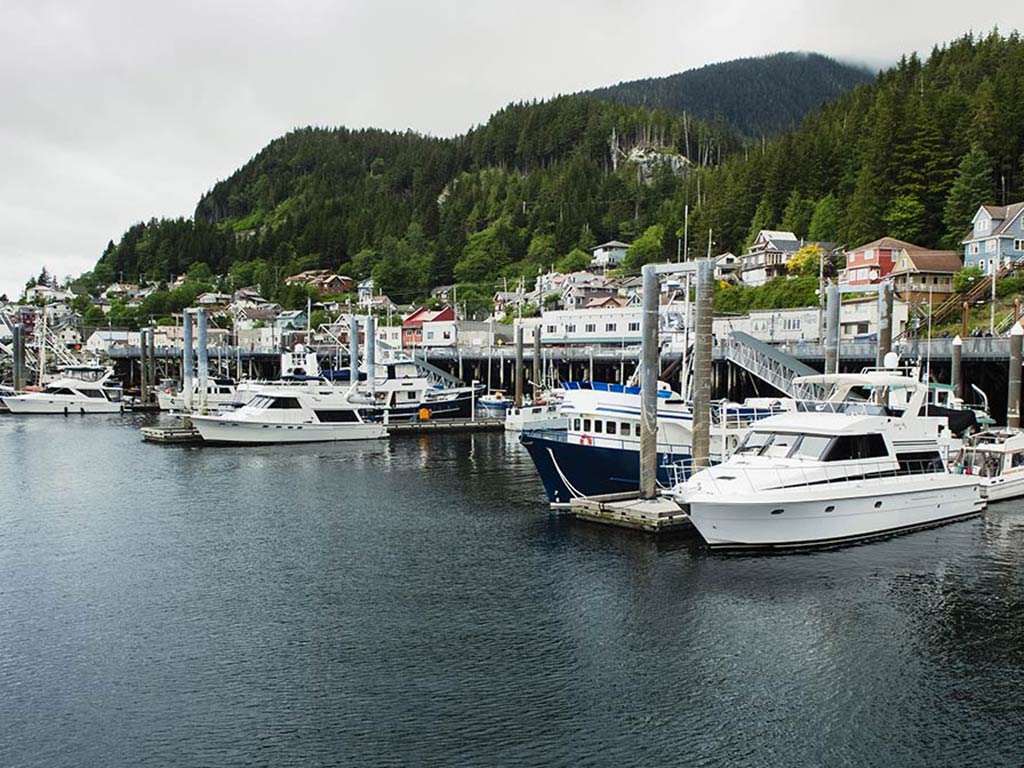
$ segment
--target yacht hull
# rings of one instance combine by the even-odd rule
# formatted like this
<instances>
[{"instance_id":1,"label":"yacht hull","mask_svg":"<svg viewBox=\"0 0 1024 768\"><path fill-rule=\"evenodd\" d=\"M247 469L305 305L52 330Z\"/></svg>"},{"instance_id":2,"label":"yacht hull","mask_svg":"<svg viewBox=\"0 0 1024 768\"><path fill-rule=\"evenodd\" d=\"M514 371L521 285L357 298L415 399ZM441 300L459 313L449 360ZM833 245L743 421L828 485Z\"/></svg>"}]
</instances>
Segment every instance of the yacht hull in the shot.
<instances>
[{"instance_id":1,"label":"yacht hull","mask_svg":"<svg viewBox=\"0 0 1024 768\"><path fill-rule=\"evenodd\" d=\"M572 498L638 491L639 487L639 451L630 449L581 444L568 439L565 430L522 432L520 441L529 453L539 474L551 504L568 504ZM668 488L672 480L669 471L664 465L672 463L688 463L691 456L658 451L658 483Z\"/></svg>"},{"instance_id":2,"label":"yacht hull","mask_svg":"<svg viewBox=\"0 0 1024 768\"><path fill-rule=\"evenodd\" d=\"M315 424L311 423L295 424L282 423L278 424L226 419L215 416L192 416L191 420L205 442L224 444L268 444L325 442L380 439L387 436L386 428L380 423Z\"/></svg>"},{"instance_id":3,"label":"yacht hull","mask_svg":"<svg viewBox=\"0 0 1024 768\"><path fill-rule=\"evenodd\" d=\"M981 493L989 502L1000 501L1024 496L1024 474L1015 474L1011 476L1000 475L994 478L987 478L982 480Z\"/></svg>"},{"instance_id":4,"label":"yacht hull","mask_svg":"<svg viewBox=\"0 0 1024 768\"><path fill-rule=\"evenodd\" d=\"M785 497L777 492L765 491L754 497L745 496L686 499L677 494L676 498L688 512L693 524L710 548L792 548L836 545L905 532L961 520L980 514L986 504L975 478L952 475L920 475L879 478L857 482L803 488L803 498L795 498L791 488Z\"/></svg>"},{"instance_id":5,"label":"yacht hull","mask_svg":"<svg viewBox=\"0 0 1024 768\"><path fill-rule=\"evenodd\" d=\"M3 403L12 414L37 414L60 415L110 413L118 413L122 411L122 403L98 398L62 399L58 396L53 397L36 394L30 394L3 398Z\"/></svg>"}]
</instances>

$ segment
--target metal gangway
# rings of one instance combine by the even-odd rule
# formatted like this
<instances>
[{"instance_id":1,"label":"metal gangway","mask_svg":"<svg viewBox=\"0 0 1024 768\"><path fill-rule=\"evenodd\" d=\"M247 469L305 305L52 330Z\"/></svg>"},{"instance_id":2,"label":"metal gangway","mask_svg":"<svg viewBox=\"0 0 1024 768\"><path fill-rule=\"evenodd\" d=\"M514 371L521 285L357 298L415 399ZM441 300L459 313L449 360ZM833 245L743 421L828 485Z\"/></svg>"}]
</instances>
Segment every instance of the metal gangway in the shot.
<instances>
[{"instance_id":1,"label":"metal gangway","mask_svg":"<svg viewBox=\"0 0 1024 768\"><path fill-rule=\"evenodd\" d=\"M794 379L801 376L817 375L818 371L745 332L732 331L723 344L723 351L725 359L750 373L790 397L798 396L793 384Z\"/></svg>"}]
</instances>

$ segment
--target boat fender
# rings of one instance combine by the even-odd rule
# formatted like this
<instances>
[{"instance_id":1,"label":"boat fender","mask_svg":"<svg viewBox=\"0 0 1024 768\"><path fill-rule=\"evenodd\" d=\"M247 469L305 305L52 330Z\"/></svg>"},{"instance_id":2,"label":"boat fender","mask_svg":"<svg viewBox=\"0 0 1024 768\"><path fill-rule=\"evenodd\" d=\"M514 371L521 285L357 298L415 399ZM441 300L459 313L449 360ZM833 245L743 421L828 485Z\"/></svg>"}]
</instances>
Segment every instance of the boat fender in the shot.
<instances>
[{"instance_id":1,"label":"boat fender","mask_svg":"<svg viewBox=\"0 0 1024 768\"><path fill-rule=\"evenodd\" d=\"M80 406L80 413L81 415L85 415L86 413L84 406Z\"/></svg>"},{"instance_id":2,"label":"boat fender","mask_svg":"<svg viewBox=\"0 0 1024 768\"><path fill-rule=\"evenodd\" d=\"M68 416L69 412L69 410L67 406L64 406L63 413L66 416Z\"/></svg>"},{"instance_id":3,"label":"boat fender","mask_svg":"<svg viewBox=\"0 0 1024 768\"><path fill-rule=\"evenodd\" d=\"M582 434L579 439L579 445L592 446L594 442L592 436L587 434Z\"/></svg>"}]
</instances>

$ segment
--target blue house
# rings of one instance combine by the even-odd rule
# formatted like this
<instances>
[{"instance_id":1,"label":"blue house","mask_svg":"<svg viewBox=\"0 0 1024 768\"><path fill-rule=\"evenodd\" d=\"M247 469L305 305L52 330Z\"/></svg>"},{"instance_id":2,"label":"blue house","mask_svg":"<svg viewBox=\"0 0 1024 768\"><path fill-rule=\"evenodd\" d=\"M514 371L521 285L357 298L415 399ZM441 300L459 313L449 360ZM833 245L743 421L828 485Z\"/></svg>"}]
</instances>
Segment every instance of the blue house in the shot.
<instances>
[{"instance_id":1,"label":"blue house","mask_svg":"<svg viewBox=\"0 0 1024 768\"><path fill-rule=\"evenodd\" d=\"M962 241L964 248L964 267L979 266L987 273L991 273L996 265L1008 265L1024 258L1024 201L1006 206L982 205L972 219L973 229L969 236Z\"/></svg>"}]
</instances>

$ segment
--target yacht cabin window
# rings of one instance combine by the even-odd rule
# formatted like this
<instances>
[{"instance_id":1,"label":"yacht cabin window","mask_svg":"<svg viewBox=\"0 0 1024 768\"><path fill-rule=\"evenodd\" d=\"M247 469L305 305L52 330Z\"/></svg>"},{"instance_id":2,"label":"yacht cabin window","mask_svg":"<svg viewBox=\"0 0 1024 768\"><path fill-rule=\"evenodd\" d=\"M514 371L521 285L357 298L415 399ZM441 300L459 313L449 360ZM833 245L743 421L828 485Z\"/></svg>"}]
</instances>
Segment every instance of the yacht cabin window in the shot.
<instances>
[{"instance_id":1,"label":"yacht cabin window","mask_svg":"<svg viewBox=\"0 0 1024 768\"><path fill-rule=\"evenodd\" d=\"M635 423L637 424L634 424L634 431L635 437L639 438L641 434L641 428L639 423Z\"/></svg>"},{"instance_id":2,"label":"yacht cabin window","mask_svg":"<svg viewBox=\"0 0 1024 768\"><path fill-rule=\"evenodd\" d=\"M627 422L621 422L620 427L621 427L620 431L622 435L628 437L630 433L630 424Z\"/></svg>"},{"instance_id":3,"label":"yacht cabin window","mask_svg":"<svg viewBox=\"0 0 1024 768\"><path fill-rule=\"evenodd\" d=\"M606 430L607 434L613 435L616 434L616 423L613 421L609 421L606 426L607 428Z\"/></svg>"},{"instance_id":4,"label":"yacht cabin window","mask_svg":"<svg viewBox=\"0 0 1024 768\"><path fill-rule=\"evenodd\" d=\"M843 435L836 437L823 457L824 461L839 461L860 460L874 458L883 458L888 456L888 450L881 434L862 434L858 435Z\"/></svg>"},{"instance_id":5,"label":"yacht cabin window","mask_svg":"<svg viewBox=\"0 0 1024 768\"><path fill-rule=\"evenodd\" d=\"M1012 454L1012 461L1011 466L1015 468L1024 466L1024 452L1020 452Z\"/></svg>"},{"instance_id":6,"label":"yacht cabin window","mask_svg":"<svg viewBox=\"0 0 1024 768\"><path fill-rule=\"evenodd\" d=\"M583 431L586 432L590 432L591 430L591 420L589 419L584 419L583 422Z\"/></svg>"},{"instance_id":7,"label":"yacht cabin window","mask_svg":"<svg viewBox=\"0 0 1024 768\"><path fill-rule=\"evenodd\" d=\"M600 420L594 420L594 433L601 433L603 430L603 422Z\"/></svg>"},{"instance_id":8,"label":"yacht cabin window","mask_svg":"<svg viewBox=\"0 0 1024 768\"><path fill-rule=\"evenodd\" d=\"M104 395L102 391L97 389L81 389L80 392L84 395L91 398L96 398L103 399Z\"/></svg>"}]
</instances>

